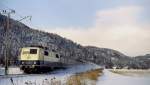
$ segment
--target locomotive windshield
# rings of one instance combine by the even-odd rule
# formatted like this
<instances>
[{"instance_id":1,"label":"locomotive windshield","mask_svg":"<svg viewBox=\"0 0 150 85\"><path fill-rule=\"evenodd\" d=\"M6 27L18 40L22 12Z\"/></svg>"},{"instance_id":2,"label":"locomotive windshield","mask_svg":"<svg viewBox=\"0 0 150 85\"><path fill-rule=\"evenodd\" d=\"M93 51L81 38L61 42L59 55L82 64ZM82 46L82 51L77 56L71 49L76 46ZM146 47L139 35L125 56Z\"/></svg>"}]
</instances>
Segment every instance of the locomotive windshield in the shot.
<instances>
[{"instance_id":1,"label":"locomotive windshield","mask_svg":"<svg viewBox=\"0 0 150 85\"><path fill-rule=\"evenodd\" d=\"M37 49L30 49L30 54L37 54Z\"/></svg>"}]
</instances>

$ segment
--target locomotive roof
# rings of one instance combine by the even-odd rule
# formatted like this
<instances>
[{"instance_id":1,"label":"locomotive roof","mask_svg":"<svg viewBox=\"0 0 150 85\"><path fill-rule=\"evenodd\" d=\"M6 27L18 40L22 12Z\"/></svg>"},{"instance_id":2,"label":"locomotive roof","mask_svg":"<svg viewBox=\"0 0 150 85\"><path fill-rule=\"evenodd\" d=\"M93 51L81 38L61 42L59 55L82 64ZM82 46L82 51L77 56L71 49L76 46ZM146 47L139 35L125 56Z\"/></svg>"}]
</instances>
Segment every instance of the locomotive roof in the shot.
<instances>
[{"instance_id":1,"label":"locomotive roof","mask_svg":"<svg viewBox=\"0 0 150 85\"><path fill-rule=\"evenodd\" d=\"M29 46L26 47L36 47L44 49L49 49L47 47L36 45L33 45Z\"/></svg>"}]
</instances>

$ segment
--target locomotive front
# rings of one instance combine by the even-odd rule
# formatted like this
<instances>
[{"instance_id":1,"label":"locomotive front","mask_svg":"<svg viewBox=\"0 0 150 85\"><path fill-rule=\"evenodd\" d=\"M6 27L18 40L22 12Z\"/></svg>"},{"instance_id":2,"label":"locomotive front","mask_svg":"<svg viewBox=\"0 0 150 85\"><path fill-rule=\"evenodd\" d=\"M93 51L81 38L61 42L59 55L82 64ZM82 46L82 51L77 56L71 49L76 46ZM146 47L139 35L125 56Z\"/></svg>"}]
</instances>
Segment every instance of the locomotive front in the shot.
<instances>
[{"instance_id":1,"label":"locomotive front","mask_svg":"<svg viewBox=\"0 0 150 85\"><path fill-rule=\"evenodd\" d=\"M28 70L27 68L34 68L39 66L43 63L43 59L41 51L42 52L41 50L43 49L36 47L25 47L27 48L22 48L20 57L19 61L20 59L20 68L23 70L27 69Z\"/></svg>"}]
</instances>

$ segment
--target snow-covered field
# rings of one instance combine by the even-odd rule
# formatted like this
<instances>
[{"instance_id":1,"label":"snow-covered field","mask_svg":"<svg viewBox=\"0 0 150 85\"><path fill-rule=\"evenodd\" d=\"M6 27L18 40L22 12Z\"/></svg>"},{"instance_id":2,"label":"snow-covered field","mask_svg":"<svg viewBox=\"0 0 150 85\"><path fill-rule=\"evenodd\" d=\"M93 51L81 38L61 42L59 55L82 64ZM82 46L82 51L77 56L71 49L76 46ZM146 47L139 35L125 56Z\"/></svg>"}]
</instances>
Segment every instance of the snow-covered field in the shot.
<instances>
[{"instance_id":1,"label":"snow-covered field","mask_svg":"<svg viewBox=\"0 0 150 85\"><path fill-rule=\"evenodd\" d=\"M73 75L77 73L85 72L93 69L97 69L100 68L100 67L93 64L88 64L90 65L76 65L64 70L64 69L51 72L47 74L40 74L20 75L16 75L0 76L0 85L67 85L66 83L68 79L69 78ZM127 76L120 74L114 73L106 69L103 71L103 75L99 76L98 81L94 84L90 84L91 80L88 80L88 79L84 82L86 82L86 85L118 85L150 85L150 76ZM17 70L20 70L17 68L11 68L11 73L19 74L22 72ZM4 69L1 69L0 72L3 73ZM94 80L93 82L95 82Z\"/></svg>"},{"instance_id":2,"label":"snow-covered field","mask_svg":"<svg viewBox=\"0 0 150 85\"><path fill-rule=\"evenodd\" d=\"M150 76L126 76L119 74L113 73L108 70L104 70L104 75L100 77L99 78L97 84L98 85L150 85Z\"/></svg>"},{"instance_id":3,"label":"snow-covered field","mask_svg":"<svg viewBox=\"0 0 150 85\"><path fill-rule=\"evenodd\" d=\"M0 75L4 75L5 71L5 69L1 67L0 68Z\"/></svg>"},{"instance_id":4,"label":"snow-covered field","mask_svg":"<svg viewBox=\"0 0 150 85\"><path fill-rule=\"evenodd\" d=\"M120 74L126 76L139 77L150 77L150 70L148 69L149 70L145 70L137 69L139 70L135 69L128 69L130 70L126 69L111 69L110 71L114 73Z\"/></svg>"},{"instance_id":5,"label":"snow-covered field","mask_svg":"<svg viewBox=\"0 0 150 85\"><path fill-rule=\"evenodd\" d=\"M0 76L0 85L67 85L65 84L67 79L68 78L72 75L76 73L86 72L87 71L94 69L100 68L99 66L92 64L88 64L90 65L76 65L64 70L64 69L51 72L47 74L38 74L22 75L12 75L4 76ZM17 67L16 70L14 69L9 72L17 74L21 72L20 70L19 72ZM1 72L3 73L2 69ZM14 72L11 72L12 71Z\"/></svg>"}]
</instances>

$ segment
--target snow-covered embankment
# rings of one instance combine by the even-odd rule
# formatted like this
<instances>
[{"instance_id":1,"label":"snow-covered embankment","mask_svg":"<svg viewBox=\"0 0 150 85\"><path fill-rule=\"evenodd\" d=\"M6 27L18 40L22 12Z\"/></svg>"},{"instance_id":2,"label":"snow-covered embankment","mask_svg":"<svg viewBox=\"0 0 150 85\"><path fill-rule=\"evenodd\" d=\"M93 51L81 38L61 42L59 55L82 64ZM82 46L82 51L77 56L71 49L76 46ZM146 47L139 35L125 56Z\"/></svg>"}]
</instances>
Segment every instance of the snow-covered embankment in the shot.
<instances>
[{"instance_id":1,"label":"snow-covered embankment","mask_svg":"<svg viewBox=\"0 0 150 85\"><path fill-rule=\"evenodd\" d=\"M102 68L98 66L93 64L85 64L83 65L75 65L64 70L64 69L59 70L51 72L47 74L38 74L22 75L12 75L4 76L0 76L0 85L54 85L52 84L63 85L61 84L65 85L65 82L66 84L68 78L73 75L77 73L79 73L89 71L95 69Z\"/></svg>"}]
</instances>

